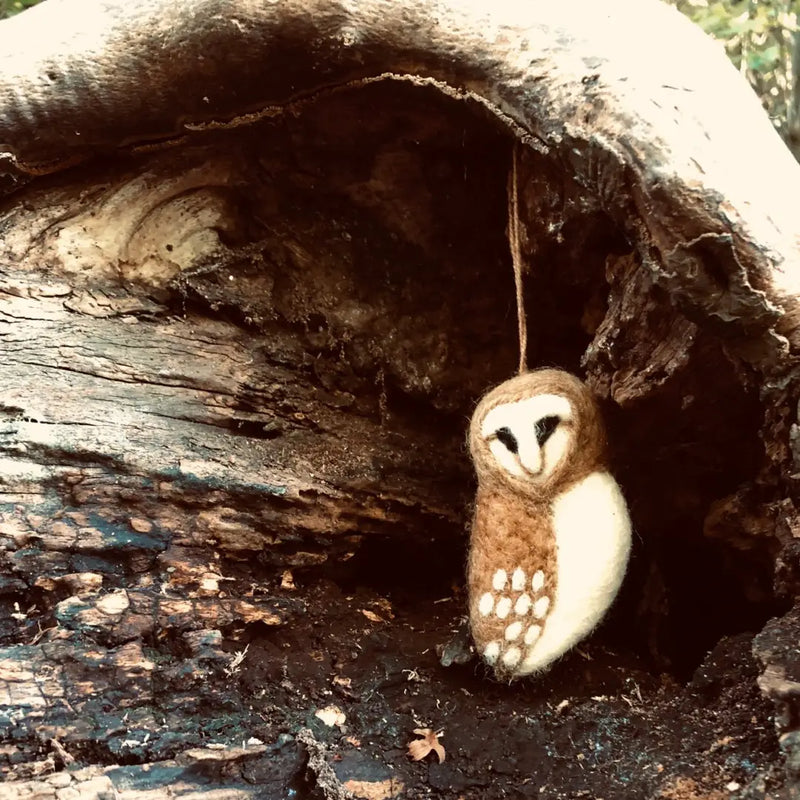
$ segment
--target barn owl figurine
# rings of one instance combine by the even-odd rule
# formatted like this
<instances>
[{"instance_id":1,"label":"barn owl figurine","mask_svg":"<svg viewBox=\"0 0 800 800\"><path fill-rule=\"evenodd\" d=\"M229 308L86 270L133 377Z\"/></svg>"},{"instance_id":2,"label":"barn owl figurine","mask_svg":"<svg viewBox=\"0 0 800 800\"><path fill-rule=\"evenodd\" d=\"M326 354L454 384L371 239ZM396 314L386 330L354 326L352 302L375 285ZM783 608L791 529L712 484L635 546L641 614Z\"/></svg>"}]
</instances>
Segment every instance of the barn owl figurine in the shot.
<instances>
[{"instance_id":1,"label":"barn owl figurine","mask_svg":"<svg viewBox=\"0 0 800 800\"><path fill-rule=\"evenodd\" d=\"M469 442L478 480L468 566L469 623L478 652L501 679L511 679L544 670L596 627L613 601L622 582L630 551L631 528L626 503L616 482L606 469L604 433L599 411L589 389L577 378L561 370L545 369L521 374L499 385L482 398L471 420Z\"/></svg>"}]
</instances>

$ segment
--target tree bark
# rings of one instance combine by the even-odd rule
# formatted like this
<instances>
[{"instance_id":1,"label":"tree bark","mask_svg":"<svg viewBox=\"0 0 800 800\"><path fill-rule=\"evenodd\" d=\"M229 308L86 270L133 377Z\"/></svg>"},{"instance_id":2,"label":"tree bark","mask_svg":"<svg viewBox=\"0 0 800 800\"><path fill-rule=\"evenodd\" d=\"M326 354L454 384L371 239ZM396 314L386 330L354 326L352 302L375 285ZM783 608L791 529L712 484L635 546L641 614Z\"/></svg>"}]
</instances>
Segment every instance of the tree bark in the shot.
<instances>
[{"instance_id":1,"label":"tree bark","mask_svg":"<svg viewBox=\"0 0 800 800\"><path fill-rule=\"evenodd\" d=\"M0 26L0 134L4 197L0 210L0 590L0 735L12 797L109 796L316 797L491 796L517 791L537 796L715 797L734 782L756 798L796 791L800 730L792 642L799 573L796 498L800 256L791 195L800 169L725 56L677 13L654 2L262 2L209 0L71 3L50 1ZM505 238L507 178L514 142L521 142L519 177L530 363L581 371L605 406L614 461L640 539L625 589L611 619L585 650L534 682L536 694L494 686L477 673L457 629L471 480L463 436L472 406L486 388L512 374L517 358L514 282ZM414 728L446 729L447 761L424 768L404 756ZM614 770L602 752L625 753Z\"/></svg>"}]
</instances>

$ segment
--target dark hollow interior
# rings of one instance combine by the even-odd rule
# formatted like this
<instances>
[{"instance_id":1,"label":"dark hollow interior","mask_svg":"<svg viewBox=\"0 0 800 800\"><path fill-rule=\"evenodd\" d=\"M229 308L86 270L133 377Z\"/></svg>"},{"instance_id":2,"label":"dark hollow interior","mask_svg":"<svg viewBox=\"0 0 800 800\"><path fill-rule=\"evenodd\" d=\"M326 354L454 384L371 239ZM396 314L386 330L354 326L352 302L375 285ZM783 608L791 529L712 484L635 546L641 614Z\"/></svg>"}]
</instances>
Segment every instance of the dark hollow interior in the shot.
<instances>
[{"instance_id":1,"label":"dark hollow interior","mask_svg":"<svg viewBox=\"0 0 800 800\"><path fill-rule=\"evenodd\" d=\"M327 577L353 589L365 583L401 603L416 604L442 597L463 581L472 478L463 439L472 407L483 390L515 373L518 347L513 276L505 234L512 137L482 109L418 88L388 83L328 96L292 114L238 132L243 175L232 199L240 215L236 229L225 234L234 257L222 272L211 268L183 278L174 303L208 305L245 326L283 342L287 328L297 339L296 363L307 380L325 390L353 398L345 413L365 416L400 434L397 442L421 440L431 449L432 476L462 524L408 527L365 537L353 559L304 570L306 580ZM762 415L756 392L747 386L721 343L700 328L683 367L655 380L621 408L604 399L615 473L629 502L635 530L634 555L624 589L600 635L611 645L646 656L656 668L687 675L724 634L757 629L776 608L771 591L771 554L765 541L745 551L726 541L705 538L702 527L710 508L757 474L763 455L758 433ZM636 254L636 247L569 175L558 177L558 155L529 157L528 170L540 159L546 176L536 202L551 218L528 223L525 251L530 261L525 285L530 367L557 365L583 375L582 359L607 308L606 260ZM646 298L652 313L667 321L681 317L666 294L652 286ZM265 361L287 359L277 346L261 354ZM224 278L232 268L247 280L230 285ZM627 321L619 319L617 341L624 347ZM411 469L400 451L394 470ZM541 236L548 222L558 228L557 236Z\"/></svg>"}]
</instances>

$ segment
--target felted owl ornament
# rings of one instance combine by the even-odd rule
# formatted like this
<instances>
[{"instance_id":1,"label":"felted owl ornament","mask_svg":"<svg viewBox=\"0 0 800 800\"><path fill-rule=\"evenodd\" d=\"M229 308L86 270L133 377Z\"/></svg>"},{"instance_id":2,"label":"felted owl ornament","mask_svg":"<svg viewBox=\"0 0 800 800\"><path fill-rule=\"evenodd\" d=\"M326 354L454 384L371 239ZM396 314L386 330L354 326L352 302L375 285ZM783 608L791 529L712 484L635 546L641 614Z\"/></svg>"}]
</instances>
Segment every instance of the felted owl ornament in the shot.
<instances>
[{"instance_id":1,"label":"felted owl ornament","mask_svg":"<svg viewBox=\"0 0 800 800\"><path fill-rule=\"evenodd\" d=\"M545 669L593 630L614 600L623 579L630 551L631 529L626 503L616 482L606 469L604 432L598 407L588 388L573 375L553 368L523 373L494 388L480 400L470 423L469 442L478 482L468 566L469 617L473 639L479 653L501 679L509 680Z\"/></svg>"}]
</instances>

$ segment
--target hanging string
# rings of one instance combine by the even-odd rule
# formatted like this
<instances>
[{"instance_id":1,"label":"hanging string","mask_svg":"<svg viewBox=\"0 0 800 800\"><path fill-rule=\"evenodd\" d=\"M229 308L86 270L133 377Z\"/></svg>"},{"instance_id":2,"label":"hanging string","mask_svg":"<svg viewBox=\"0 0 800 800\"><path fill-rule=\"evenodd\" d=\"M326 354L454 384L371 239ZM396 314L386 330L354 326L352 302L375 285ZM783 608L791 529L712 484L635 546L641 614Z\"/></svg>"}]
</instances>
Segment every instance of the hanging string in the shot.
<instances>
[{"instance_id":1,"label":"hanging string","mask_svg":"<svg viewBox=\"0 0 800 800\"><path fill-rule=\"evenodd\" d=\"M520 145L519 141L515 139L512 151L512 166L509 178L508 191L508 237L514 274L518 325L518 334L520 351L518 372L521 374L527 371L527 323L524 305L523 290L523 265L520 235L518 185L518 161Z\"/></svg>"}]
</instances>

